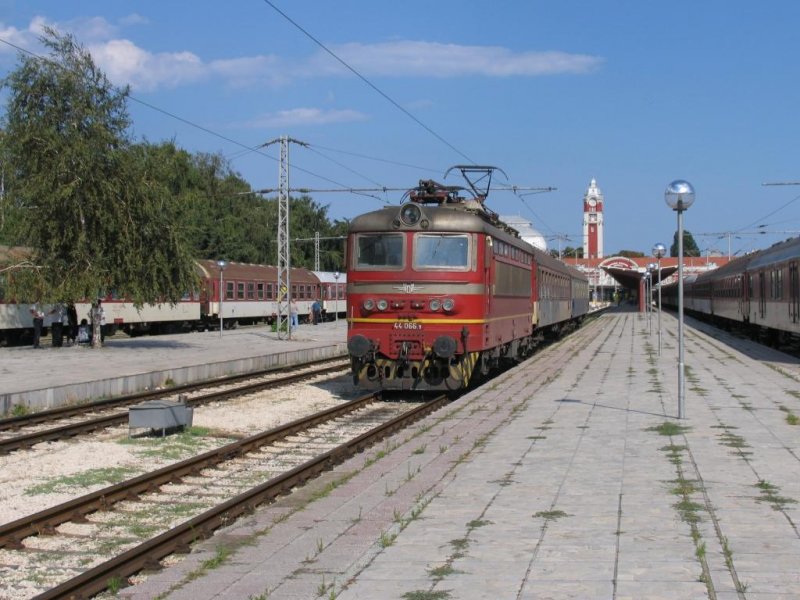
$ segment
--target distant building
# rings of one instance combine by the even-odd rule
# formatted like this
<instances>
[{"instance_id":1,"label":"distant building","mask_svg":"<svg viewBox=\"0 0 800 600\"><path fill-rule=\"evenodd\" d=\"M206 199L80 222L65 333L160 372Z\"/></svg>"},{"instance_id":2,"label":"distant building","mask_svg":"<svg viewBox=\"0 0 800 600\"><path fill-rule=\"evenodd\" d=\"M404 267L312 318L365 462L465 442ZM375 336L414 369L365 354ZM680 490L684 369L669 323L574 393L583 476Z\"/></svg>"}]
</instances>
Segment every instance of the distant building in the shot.
<instances>
[{"instance_id":1,"label":"distant building","mask_svg":"<svg viewBox=\"0 0 800 600\"><path fill-rule=\"evenodd\" d=\"M540 232L533 228L532 223L526 219L520 216L500 216L499 219L517 231L522 240L543 251L547 251L547 243L544 237Z\"/></svg>"},{"instance_id":2,"label":"distant building","mask_svg":"<svg viewBox=\"0 0 800 600\"><path fill-rule=\"evenodd\" d=\"M604 198L600 189L598 188L596 180L593 177L589 187L584 195L583 204L583 256L588 259L603 258L603 249L604 231L603 212Z\"/></svg>"}]
</instances>

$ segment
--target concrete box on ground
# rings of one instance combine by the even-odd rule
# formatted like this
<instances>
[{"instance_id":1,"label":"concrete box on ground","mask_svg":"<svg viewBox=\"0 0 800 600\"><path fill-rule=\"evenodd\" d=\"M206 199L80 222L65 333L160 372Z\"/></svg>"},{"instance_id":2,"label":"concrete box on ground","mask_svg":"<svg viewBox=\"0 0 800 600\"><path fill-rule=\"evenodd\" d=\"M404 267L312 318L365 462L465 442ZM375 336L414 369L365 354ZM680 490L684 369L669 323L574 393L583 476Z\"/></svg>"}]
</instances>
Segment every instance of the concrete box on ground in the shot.
<instances>
[{"instance_id":1,"label":"concrete box on ground","mask_svg":"<svg viewBox=\"0 0 800 600\"><path fill-rule=\"evenodd\" d=\"M162 431L162 435L166 430L182 427L191 427L193 418L193 409L182 402L165 400L151 400L129 407L129 429L145 428Z\"/></svg>"}]
</instances>

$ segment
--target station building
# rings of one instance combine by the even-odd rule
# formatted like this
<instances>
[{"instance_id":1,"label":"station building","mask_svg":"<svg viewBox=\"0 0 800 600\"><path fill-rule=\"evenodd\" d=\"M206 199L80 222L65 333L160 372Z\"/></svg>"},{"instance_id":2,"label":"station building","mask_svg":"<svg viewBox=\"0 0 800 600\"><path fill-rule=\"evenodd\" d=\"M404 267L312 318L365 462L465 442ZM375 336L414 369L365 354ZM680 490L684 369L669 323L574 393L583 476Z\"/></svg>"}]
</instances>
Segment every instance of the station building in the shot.
<instances>
[{"instance_id":1,"label":"station building","mask_svg":"<svg viewBox=\"0 0 800 600\"><path fill-rule=\"evenodd\" d=\"M653 256L635 257L615 256L605 257L603 248L604 232L604 196L593 177L583 197L583 258L562 258L564 262L573 266L588 276L593 301L598 303L609 302L638 302L640 309L645 309L645 283L649 265L659 263ZM726 265L730 258L721 256L684 257L684 274L700 273ZM661 272L652 274L652 282L656 285L661 281L669 282L678 269L678 257L665 257L660 260Z\"/></svg>"},{"instance_id":2,"label":"station building","mask_svg":"<svg viewBox=\"0 0 800 600\"><path fill-rule=\"evenodd\" d=\"M645 281L649 265L658 262L653 256L638 257L616 256L606 257L604 253L604 195L593 177L583 197L583 258L561 257L564 262L576 268L588 276L592 303L633 302L643 311L645 306ZM523 217L501 216L500 218L518 231L523 239L542 250L547 251L546 239ZM719 255L702 257L684 257L684 275L696 274L715 269L728 263L730 258ZM661 273L652 275L656 286L660 280L668 284L678 270L678 257L663 257L661 261Z\"/></svg>"}]
</instances>

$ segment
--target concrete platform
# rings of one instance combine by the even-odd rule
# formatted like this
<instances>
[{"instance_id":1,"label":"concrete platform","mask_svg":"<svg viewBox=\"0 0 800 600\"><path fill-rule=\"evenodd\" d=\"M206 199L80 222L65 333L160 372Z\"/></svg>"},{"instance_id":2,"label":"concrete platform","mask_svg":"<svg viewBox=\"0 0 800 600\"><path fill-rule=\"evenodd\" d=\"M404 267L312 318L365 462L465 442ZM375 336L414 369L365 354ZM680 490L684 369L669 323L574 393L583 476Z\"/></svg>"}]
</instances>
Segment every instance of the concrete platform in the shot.
<instances>
[{"instance_id":1,"label":"concrete platform","mask_svg":"<svg viewBox=\"0 0 800 600\"><path fill-rule=\"evenodd\" d=\"M0 349L0 414L8 414L16 404L38 410L74 402L111 397L163 386L168 383L179 384L303 362L346 354L346 322L340 321L316 325L300 325L289 340L279 340L277 334L264 327L252 327L224 331L221 338L218 331L129 338L122 334L106 339L104 347L97 349L80 346L53 348L46 339L42 348L20 347Z\"/></svg>"},{"instance_id":2,"label":"concrete platform","mask_svg":"<svg viewBox=\"0 0 800 600\"><path fill-rule=\"evenodd\" d=\"M796 360L752 344L689 327L686 333L687 394L686 419L677 420L676 319L664 315L663 356L658 355L657 327L639 313L608 313L570 337L382 445L337 467L323 478L203 541L182 561L119 593L120 597L142 599L293 598L384 599L668 599L771 600L800 598L800 427L791 416L800 414L800 374Z\"/></svg>"}]
</instances>

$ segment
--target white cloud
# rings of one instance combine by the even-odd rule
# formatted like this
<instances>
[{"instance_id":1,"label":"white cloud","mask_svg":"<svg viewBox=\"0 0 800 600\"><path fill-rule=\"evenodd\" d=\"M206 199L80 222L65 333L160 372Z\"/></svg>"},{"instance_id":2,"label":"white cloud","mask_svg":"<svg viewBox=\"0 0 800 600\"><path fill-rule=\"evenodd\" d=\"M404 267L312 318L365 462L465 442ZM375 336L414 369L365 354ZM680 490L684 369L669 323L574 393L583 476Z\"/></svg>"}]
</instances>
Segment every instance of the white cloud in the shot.
<instances>
[{"instance_id":1,"label":"white cloud","mask_svg":"<svg viewBox=\"0 0 800 600\"><path fill-rule=\"evenodd\" d=\"M559 74L583 74L597 69L603 62L603 58L581 54L574 54L558 51L531 51L516 53L507 48L495 46L469 46L420 41L399 41L368 45L353 42L331 48L340 58L364 75L448 77L480 76L495 77L526 77ZM319 52L309 63L312 72L333 74L348 72L343 66L325 53Z\"/></svg>"},{"instance_id":2,"label":"white cloud","mask_svg":"<svg viewBox=\"0 0 800 600\"><path fill-rule=\"evenodd\" d=\"M362 121L368 118L365 114L355 110L343 109L335 109L325 110L317 108L295 108L262 115L253 120L238 124L239 127L252 128L279 127L313 125Z\"/></svg>"},{"instance_id":3,"label":"white cloud","mask_svg":"<svg viewBox=\"0 0 800 600\"><path fill-rule=\"evenodd\" d=\"M12 26L7 26L0 24L0 38L20 48L28 48L31 37L29 32L18 29ZM19 51L8 44L0 44L0 54L7 54L15 55Z\"/></svg>"},{"instance_id":4,"label":"white cloud","mask_svg":"<svg viewBox=\"0 0 800 600\"><path fill-rule=\"evenodd\" d=\"M121 18L119 21L120 25L124 26L141 25L150 23L148 19L136 13L133 13Z\"/></svg>"},{"instance_id":5,"label":"white cloud","mask_svg":"<svg viewBox=\"0 0 800 600\"><path fill-rule=\"evenodd\" d=\"M223 79L233 86L240 87L264 83L272 85L281 85L290 81L289 71L278 57L272 56L260 55L258 56L216 60L211 62L208 68L211 73Z\"/></svg>"},{"instance_id":6,"label":"white cloud","mask_svg":"<svg viewBox=\"0 0 800 600\"><path fill-rule=\"evenodd\" d=\"M114 40L100 45L92 45L87 48L100 68L105 72L111 81L119 85L129 84L133 89L150 91L160 87L177 87L181 85L198 81L208 76L208 69L199 57L189 52L163 53L154 54L143 50L128 40Z\"/></svg>"},{"instance_id":7,"label":"white cloud","mask_svg":"<svg viewBox=\"0 0 800 600\"><path fill-rule=\"evenodd\" d=\"M305 58L290 60L273 55L259 55L228 58L205 61L191 51L152 53L119 36L118 26L100 17L55 23L39 16L31 20L26 31L0 25L0 34L6 40L37 53L43 52L37 39L46 24L59 31L69 32L90 51L98 64L116 85L130 85L134 90L151 91L164 87L175 87L215 78L235 87L262 85L276 86L285 85L298 78L337 77L349 74L348 70L330 56L322 51ZM468 77L527 77L560 74L583 74L598 69L604 61L600 57L556 51L536 51L516 52L500 46L472 46L408 40L373 44L351 43L330 47L338 56L365 76L443 78ZM119 25L135 25L147 21L135 12L121 19ZM12 49L0 43L0 52L7 53Z\"/></svg>"}]
</instances>

